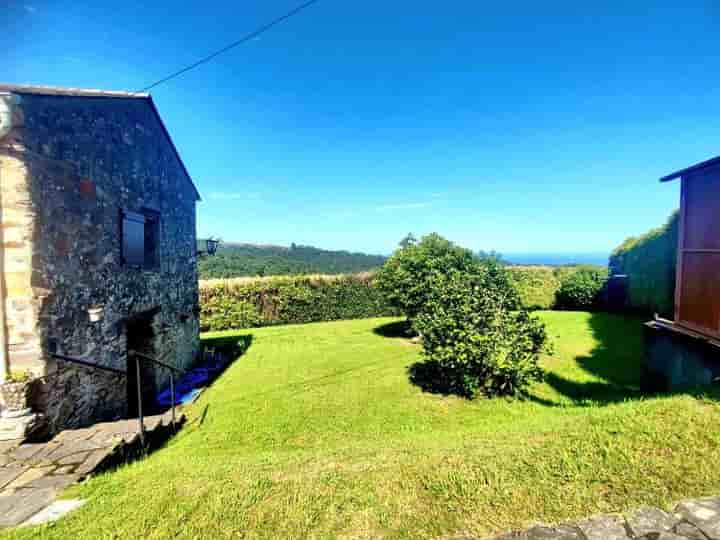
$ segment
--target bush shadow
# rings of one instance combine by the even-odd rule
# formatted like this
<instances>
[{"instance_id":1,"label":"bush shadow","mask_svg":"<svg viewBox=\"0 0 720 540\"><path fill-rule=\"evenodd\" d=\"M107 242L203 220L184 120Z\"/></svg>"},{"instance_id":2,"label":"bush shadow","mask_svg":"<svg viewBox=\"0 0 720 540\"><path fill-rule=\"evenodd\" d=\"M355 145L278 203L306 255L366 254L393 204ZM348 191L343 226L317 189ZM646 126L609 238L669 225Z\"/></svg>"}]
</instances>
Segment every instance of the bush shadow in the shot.
<instances>
[{"instance_id":1,"label":"bush shadow","mask_svg":"<svg viewBox=\"0 0 720 540\"><path fill-rule=\"evenodd\" d=\"M437 361L429 360L414 362L407 367L408 378L412 384L418 387L424 392L446 396L453 395L465 398L471 397L467 392L459 391L449 375L443 372L441 365ZM374 328L373 332L377 335L392 339L400 339L408 341L417 336L408 320L401 320L383 324Z\"/></svg>"},{"instance_id":2,"label":"bush shadow","mask_svg":"<svg viewBox=\"0 0 720 540\"><path fill-rule=\"evenodd\" d=\"M414 363L407 367L407 371L410 382L414 385L418 387L424 392L446 396L450 395L454 395L468 399L472 397L468 393L460 391L453 384L451 378L444 373L440 364L437 361L429 360Z\"/></svg>"},{"instance_id":3,"label":"bush shadow","mask_svg":"<svg viewBox=\"0 0 720 540\"><path fill-rule=\"evenodd\" d=\"M373 333L382 337L399 339L397 338L408 339L415 336L410 323L406 320L402 320L383 324L374 328Z\"/></svg>"}]
</instances>

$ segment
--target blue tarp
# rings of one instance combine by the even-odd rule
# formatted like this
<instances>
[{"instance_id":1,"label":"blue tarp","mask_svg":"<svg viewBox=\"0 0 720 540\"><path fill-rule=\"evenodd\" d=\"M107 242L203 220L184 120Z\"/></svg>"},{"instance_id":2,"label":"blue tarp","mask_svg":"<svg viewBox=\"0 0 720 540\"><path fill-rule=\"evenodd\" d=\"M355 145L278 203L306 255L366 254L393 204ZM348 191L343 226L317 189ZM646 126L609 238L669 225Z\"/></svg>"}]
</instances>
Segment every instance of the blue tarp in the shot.
<instances>
[{"instance_id":1,"label":"blue tarp","mask_svg":"<svg viewBox=\"0 0 720 540\"><path fill-rule=\"evenodd\" d=\"M182 404L191 401L208 381L224 368L224 363L218 359L214 359L201 366L188 371L175 381L175 386L176 404ZM164 407L171 407L171 391L169 386L157 395L156 399L157 405Z\"/></svg>"}]
</instances>

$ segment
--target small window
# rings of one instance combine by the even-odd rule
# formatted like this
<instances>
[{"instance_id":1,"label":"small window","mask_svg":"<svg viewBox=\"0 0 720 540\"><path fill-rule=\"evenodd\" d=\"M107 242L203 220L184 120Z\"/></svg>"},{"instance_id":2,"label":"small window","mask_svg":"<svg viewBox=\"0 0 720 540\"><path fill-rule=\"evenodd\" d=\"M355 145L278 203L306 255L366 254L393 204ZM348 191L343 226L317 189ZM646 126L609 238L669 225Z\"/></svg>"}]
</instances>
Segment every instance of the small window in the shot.
<instances>
[{"instance_id":1,"label":"small window","mask_svg":"<svg viewBox=\"0 0 720 540\"><path fill-rule=\"evenodd\" d=\"M123 264L149 270L156 270L160 268L159 245L159 236L160 214L154 211L146 210L141 213L126 211L122 212L122 258Z\"/></svg>"}]
</instances>

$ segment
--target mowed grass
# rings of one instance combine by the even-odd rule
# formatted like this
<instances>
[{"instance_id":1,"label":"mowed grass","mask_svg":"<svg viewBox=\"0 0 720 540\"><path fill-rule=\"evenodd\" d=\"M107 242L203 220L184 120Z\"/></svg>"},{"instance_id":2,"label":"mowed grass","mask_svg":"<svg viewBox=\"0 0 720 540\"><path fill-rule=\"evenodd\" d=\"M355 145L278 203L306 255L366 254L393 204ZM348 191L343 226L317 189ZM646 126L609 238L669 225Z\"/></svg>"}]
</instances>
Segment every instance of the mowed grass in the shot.
<instances>
[{"instance_id":1,"label":"mowed grass","mask_svg":"<svg viewBox=\"0 0 720 540\"><path fill-rule=\"evenodd\" d=\"M65 495L87 499L87 506L53 525L10 532L8 538L379 538L444 538L461 533L483 535L540 521L555 521L603 512L621 511L644 504L665 505L685 497L720 493L720 408L715 395L680 394L643 398L638 391L641 351L641 320L610 315L567 312L542 312L556 351L544 360L548 380L531 388L523 399L468 400L424 393L408 381L407 367L420 359L420 347L393 335L393 318L266 328L237 333L252 335L252 345L190 409L190 423L164 448L143 459L73 488Z\"/></svg>"}]
</instances>

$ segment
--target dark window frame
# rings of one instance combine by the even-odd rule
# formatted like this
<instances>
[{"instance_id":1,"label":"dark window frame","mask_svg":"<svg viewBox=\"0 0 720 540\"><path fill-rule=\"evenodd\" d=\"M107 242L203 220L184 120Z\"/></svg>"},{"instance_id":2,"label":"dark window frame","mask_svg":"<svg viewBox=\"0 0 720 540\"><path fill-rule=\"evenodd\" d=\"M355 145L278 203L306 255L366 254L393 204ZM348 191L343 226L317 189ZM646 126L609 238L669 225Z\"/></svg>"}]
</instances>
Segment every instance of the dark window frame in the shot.
<instances>
[{"instance_id":1,"label":"dark window frame","mask_svg":"<svg viewBox=\"0 0 720 540\"><path fill-rule=\"evenodd\" d=\"M148 208L143 208L142 213L145 217L144 260L144 269L150 271L159 271L161 266L161 253L160 248L161 244L160 240L161 236L161 216L159 211Z\"/></svg>"},{"instance_id":2,"label":"dark window frame","mask_svg":"<svg viewBox=\"0 0 720 540\"><path fill-rule=\"evenodd\" d=\"M152 209L144 208L139 212L122 209L120 213L121 251L121 262L123 266L131 267L156 272L160 270L161 264L160 236L161 222L160 212Z\"/></svg>"}]
</instances>

